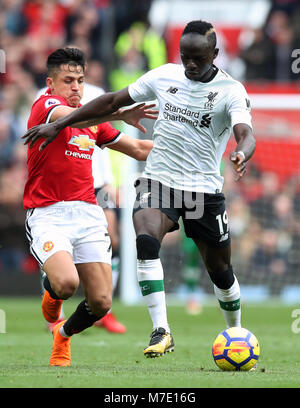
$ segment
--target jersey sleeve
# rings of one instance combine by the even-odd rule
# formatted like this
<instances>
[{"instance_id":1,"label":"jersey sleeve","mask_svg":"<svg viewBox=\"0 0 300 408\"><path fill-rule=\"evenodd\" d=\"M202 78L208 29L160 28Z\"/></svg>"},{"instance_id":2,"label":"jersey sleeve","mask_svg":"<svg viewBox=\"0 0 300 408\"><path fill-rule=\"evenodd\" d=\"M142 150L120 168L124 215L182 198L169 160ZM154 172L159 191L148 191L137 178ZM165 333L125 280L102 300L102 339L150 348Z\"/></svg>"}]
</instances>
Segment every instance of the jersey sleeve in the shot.
<instances>
[{"instance_id":1,"label":"jersey sleeve","mask_svg":"<svg viewBox=\"0 0 300 408\"><path fill-rule=\"evenodd\" d=\"M241 123L247 124L248 126L252 128L251 108L250 104L250 100L248 95L244 87L240 82L234 88L228 99L226 106L227 112L230 118L231 124L232 129L234 125Z\"/></svg>"},{"instance_id":2,"label":"jersey sleeve","mask_svg":"<svg viewBox=\"0 0 300 408\"><path fill-rule=\"evenodd\" d=\"M141 102L154 100L157 98L156 97L154 89L154 84L155 78L157 74L158 69L153 69L140 77L137 81L129 85L128 90L130 97L136 102Z\"/></svg>"},{"instance_id":3,"label":"jersey sleeve","mask_svg":"<svg viewBox=\"0 0 300 408\"><path fill-rule=\"evenodd\" d=\"M112 126L109 122L106 122L99 125L98 126L98 131L97 140L96 144L103 149L105 147L112 144L116 143L121 139L122 135L122 133L118 130L113 127Z\"/></svg>"},{"instance_id":4,"label":"jersey sleeve","mask_svg":"<svg viewBox=\"0 0 300 408\"><path fill-rule=\"evenodd\" d=\"M43 95L35 102L32 108L31 114L28 121L28 129L34 126L39 124L48 123L54 110L61 106L67 106L66 102L61 96L51 95L47 96Z\"/></svg>"}]
</instances>

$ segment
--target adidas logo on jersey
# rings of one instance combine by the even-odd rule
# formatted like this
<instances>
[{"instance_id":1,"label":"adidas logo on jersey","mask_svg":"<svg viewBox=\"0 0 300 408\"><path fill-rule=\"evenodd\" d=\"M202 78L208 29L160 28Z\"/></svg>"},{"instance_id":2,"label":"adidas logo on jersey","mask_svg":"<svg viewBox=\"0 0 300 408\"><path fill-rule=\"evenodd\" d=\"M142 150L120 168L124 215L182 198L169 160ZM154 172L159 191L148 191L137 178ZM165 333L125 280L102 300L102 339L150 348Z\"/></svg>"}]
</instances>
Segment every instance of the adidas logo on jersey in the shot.
<instances>
[{"instance_id":1,"label":"adidas logo on jersey","mask_svg":"<svg viewBox=\"0 0 300 408\"><path fill-rule=\"evenodd\" d=\"M169 93L173 94L177 93L178 89L178 88L170 86L168 90L165 92L169 92Z\"/></svg>"}]
</instances>

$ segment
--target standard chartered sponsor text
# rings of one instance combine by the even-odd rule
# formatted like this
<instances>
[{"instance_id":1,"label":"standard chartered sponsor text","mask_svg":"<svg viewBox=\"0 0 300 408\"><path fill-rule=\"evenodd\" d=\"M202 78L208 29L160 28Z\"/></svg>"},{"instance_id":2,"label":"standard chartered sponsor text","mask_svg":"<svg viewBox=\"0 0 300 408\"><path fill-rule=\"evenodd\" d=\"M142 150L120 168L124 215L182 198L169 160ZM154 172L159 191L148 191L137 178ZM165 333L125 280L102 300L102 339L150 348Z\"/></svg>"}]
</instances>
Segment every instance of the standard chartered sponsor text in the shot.
<instances>
[{"instance_id":1,"label":"standard chartered sponsor text","mask_svg":"<svg viewBox=\"0 0 300 408\"><path fill-rule=\"evenodd\" d=\"M199 119L200 113L199 111L193 111L187 108L183 108L176 106L173 105L169 103L165 103L163 115L166 120L175 121L177 121L181 123L188 123L194 127L197 127L199 123Z\"/></svg>"}]
</instances>

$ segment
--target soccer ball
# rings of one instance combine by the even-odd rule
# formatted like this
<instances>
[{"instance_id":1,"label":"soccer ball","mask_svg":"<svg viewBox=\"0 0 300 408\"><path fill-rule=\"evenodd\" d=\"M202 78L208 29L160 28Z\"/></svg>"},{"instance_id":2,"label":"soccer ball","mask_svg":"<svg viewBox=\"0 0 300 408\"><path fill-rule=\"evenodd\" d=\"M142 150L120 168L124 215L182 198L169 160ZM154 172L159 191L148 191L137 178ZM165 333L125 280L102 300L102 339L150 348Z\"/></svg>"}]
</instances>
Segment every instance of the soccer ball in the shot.
<instances>
[{"instance_id":1,"label":"soccer ball","mask_svg":"<svg viewBox=\"0 0 300 408\"><path fill-rule=\"evenodd\" d=\"M249 371L256 365L260 352L260 347L257 339L251 332L244 328L238 327L231 327L221 332L216 338L213 344L212 351L213 357L215 362L220 369L224 371Z\"/></svg>"}]
</instances>

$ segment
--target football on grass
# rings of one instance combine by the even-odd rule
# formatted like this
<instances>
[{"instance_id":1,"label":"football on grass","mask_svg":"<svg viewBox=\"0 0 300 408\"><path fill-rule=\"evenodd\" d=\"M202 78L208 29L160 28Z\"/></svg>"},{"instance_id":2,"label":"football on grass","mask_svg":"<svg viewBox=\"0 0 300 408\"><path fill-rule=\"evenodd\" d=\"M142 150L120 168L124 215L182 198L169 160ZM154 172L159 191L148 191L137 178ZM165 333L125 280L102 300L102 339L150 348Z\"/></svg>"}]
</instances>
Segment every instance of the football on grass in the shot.
<instances>
[{"instance_id":1,"label":"football on grass","mask_svg":"<svg viewBox=\"0 0 300 408\"><path fill-rule=\"evenodd\" d=\"M257 338L247 329L239 327L232 327L223 331L218 335L213 343L212 352L214 360L219 368L224 371L250 371L256 364L260 354L260 347Z\"/></svg>"}]
</instances>

